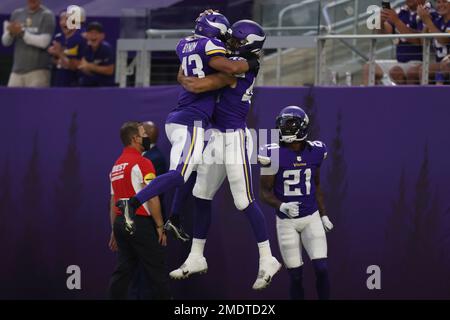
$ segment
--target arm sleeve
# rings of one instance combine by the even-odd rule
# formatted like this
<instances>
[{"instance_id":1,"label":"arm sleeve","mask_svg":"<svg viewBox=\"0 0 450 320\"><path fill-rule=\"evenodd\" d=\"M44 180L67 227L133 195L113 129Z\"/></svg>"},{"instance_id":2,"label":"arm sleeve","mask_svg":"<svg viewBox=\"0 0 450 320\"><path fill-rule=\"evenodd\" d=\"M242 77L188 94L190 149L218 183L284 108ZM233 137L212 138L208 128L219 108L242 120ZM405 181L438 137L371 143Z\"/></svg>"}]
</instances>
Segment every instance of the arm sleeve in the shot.
<instances>
[{"instance_id":1,"label":"arm sleeve","mask_svg":"<svg viewBox=\"0 0 450 320\"><path fill-rule=\"evenodd\" d=\"M24 42L29 45L32 46L37 47L41 49L44 49L48 47L51 41L51 34L32 34L27 31L25 31L23 38Z\"/></svg>"},{"instance_id":2,"label":"arm sleeve","mask_svg":"<svg viewBox=\"0 0 450 320\"><path fill-rule=\"evenodd\" d=\"M145 158L143 158L141 162L140 161L139 166L143 175L143 179L142 183L146 184L147 186L156 176L156 174L155 169L152 163L149 159Z\"/></svg>"},{"instance_id":3,"label":"arm sleeve","mask_svg":"<svg viewBox=\"0 0 450 320\"><path fill-rule=\"evenodd\" d=\"M3 46L7 47L12 45L13 41L14 43L14 39L11 35L7 29L8 24L9 26L9 21L7 21L5 20L3 24L2 42ZM12 20L13 16L13 14L11 17Z\"/></svg>"},{"instance_id":4,"label":"arm sleeve","mask_svg":"<svg viewBox=\"0 0 450 320\"><path fill-rule=\"evenodd\" d=\"M42 24L39 30L39 34L33 34L27 31L25 31L23 38L24 42L29 45L43 49L47 48L50 44L53 35L55 30L55 16L49 12L44 15Z\"/></svg>"}]
</instances>

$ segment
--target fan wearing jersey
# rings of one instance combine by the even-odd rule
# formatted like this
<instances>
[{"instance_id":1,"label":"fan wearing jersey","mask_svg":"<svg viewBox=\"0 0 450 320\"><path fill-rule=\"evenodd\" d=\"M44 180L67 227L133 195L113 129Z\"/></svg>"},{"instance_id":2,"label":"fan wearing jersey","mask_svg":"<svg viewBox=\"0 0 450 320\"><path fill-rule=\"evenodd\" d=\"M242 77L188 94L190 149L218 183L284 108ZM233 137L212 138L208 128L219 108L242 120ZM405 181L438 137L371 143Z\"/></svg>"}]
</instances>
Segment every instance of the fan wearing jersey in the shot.
<instances>
[{"instance_id":1,"label":"fan wearing jersey","mask_svg":"<svg viewBox=\"0 0 450 320\"><path fill-rule=\"evenodd\" d=\"M175 279L186 278L192 274L206 272L207 268L206 260L203 254L211 219L211 201L227 176L236 208L244 213L249 221L257 241L260 256L258 277L253 285L253 289L258 290L267 287L275 274L279 271L281 264L272 255L267 233L265 218L253 194L250 159L253 141L246 125L246 118L249 111L253 88L257 73L250 71L234 77L221 73L208 76L202 79L180 76L180 82L189 90L195 92L204 92L222 88L220 95L213 114L213 124L214 130L203 154L203 163L197 167L197 179L193 191L196 207L194 219L194 235L190 254L181 267L171 272L170 276ZM253 57L258 56L265 40L265 33L258 24L249 20L242 20L235 23L230 29L229 48L235 55L228 59L235 61L244 61Z\"/></svg>"},{"instance_id":2,"label":"fan wearing jersey","mask_svg":"<svg viewBox=\"0 0 450 320\"><path fill-rule=\"evenodd\" d=\"M178 104L167 117L165 129L167 137L172 145L170 156L170 167L168 172L157 177L145 188L128 200L121 201L118 205L122 211L128 210L132 217L134 211L143 203L156 196L165 192L181 186L186 182L196 165L200 162L204 143L204 128L209 126L217 97L217 92L213 91L200 94L191 93L182 88L178 100ZM226 48L222 41L229 27L228 19L219 13L207 14L197 19L194 35L181 39L177 46L176 51L179 58L185 75L201 78L219 71L230 74L238 74L257 68L259 61L255 59L246 61L233 61L225 58Z\"/></svg>"},{"instance_id":3,"label":"fan wearing jersey","mask_svg":"<svg viewBox=\"0 0 450 320\"><path fill-rule=\"evenodd\" d=\"M425 26L424 31L432 33L450 33L450 3L446 0L436 0L436 9L437 15L431 15L428 10L419 5L418 12ZM446 58L450 53L450 38L448 37L433 38L433 46L435 50L436 58L436 63L430 63L429 71L430 79L443 82L444 79L434 79L440 76L446 76L448 79L450 69L448 65L448 58Z\"/></svg>"},{"instance_id":4,"label":"fan wearing jersey","mask_svg":"<svg viewBox=\"0 0 450 320\"><path fill-rule=\"evenodd\" d=\"M326 214L322 192L320 186L320 167L327 154L327 148L323 142L306 140L308 131L309 121L307 114L298 106L289 106L282 110L276 120L276 126L280 133L280 144L272 144L261 148L258 159L262 166L260 182L261 186L260 191L262 200L275 209L277 236L282 257L290 277L290 299L304 299L304 293L302 280L303 270L302 247L304 247L313 264L316 276L316 286L319 299L329 299L329 283L327 261L327 245L325 231L330 231L333 226Z\"/></svg>"}]
</instances>

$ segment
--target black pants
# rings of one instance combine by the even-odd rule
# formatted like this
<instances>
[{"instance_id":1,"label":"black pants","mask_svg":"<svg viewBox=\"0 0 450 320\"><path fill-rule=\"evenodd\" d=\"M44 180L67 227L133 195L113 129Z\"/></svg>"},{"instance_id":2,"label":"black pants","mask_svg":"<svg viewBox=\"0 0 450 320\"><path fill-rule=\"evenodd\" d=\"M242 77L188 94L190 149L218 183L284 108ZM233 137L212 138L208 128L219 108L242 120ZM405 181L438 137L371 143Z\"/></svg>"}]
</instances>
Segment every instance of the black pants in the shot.
<instances>
[{"instance_id":1,"label":"black pants","mask_svg":"<svg viewBox=\"0 0 450 320\"><path fill-rule=\"evenodd\" d=\"M139 261L143 265L144 269L154 288L153 299L170 299L169 282L167 271L165 267L165 252L164 247L159 244L158 237L154 222L151 217L135 216L135 222L136 230L132 236L125 229L125 225L123 216L118 216L115 221L113 228L118 247L118 263L110 282L109 294L111 299L127 299L128 295L128 290L131 279L137 269Z\"/></svg>"}]
</instances>

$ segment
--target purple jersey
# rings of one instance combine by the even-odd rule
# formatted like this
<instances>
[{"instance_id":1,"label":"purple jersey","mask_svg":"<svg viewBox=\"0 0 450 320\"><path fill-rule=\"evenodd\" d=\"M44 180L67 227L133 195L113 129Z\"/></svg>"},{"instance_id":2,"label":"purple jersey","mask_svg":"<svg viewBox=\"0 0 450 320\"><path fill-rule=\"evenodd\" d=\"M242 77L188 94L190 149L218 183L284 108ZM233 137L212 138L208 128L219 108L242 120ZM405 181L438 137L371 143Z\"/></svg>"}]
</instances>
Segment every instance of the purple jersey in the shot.
<instances>
[{"instance_id":1,"label":"purple jersey","mask_svg":"<svg viewBox=\"0 0 450 320\"><path fill-rule=\"evenodd\" d=\"M267 167L271 162L278 161L278 169L275 175L274 194L281 202L299 202L299 217L304 217L312 214L318 210L318 206L315 193L316 189L314 181L318 169L327 155L327 149L325 143L318 141L306 141L306 145L304 150L297 152L292 150L285 146L276 144L267 145L261 148L260 153L265 160L269 160L264 163ZM278 210L276 210L277 216L282 219L289 218ZM278 150L278 160L274 159L275 155L274 149Z\"/></svg>"},{"instance_id":2,"label":"purple jersey","mask_svg":"<svg viewBox=\"0 0 450 320\"><path fill-rule=\"evenodd\" d=\"M397 42L396 53L396 58L398 62L418 61L422 61L422 46L410 43L405 39L400 38L395 42ZM419 33L422 29L422 25L419 21L417 17L417 13L409 9L407 5L401 7L399 11L397 11L398 16L403 23L408 27L418 31ZM393 31L396 34L398 31L392 23Z\"/></svg>"},{"instance_id":3,"label":"purple jersey","mask_svg":"<svg viewBox=\"0 0 450 320\"><path fill-rule=\"evenodd\" d=\"M64 51L64 54L70 59L74 59L81 60L82 56L87 45L85 40L82 35L85 30L81 29L76 31L68 38L65 37L64 33L59 33L55 35L54 40L60 43ZM53 86L58 87L62 87L79 86L78 80L79 76L78 71L71 70L62 68L59 66L57 66L54 72L52 82L53 80Z\"/></svg>"},{"instance_id":4,"label":"purple jersey","mask_svg":"<svg viewBox=\"0 0 450 320\"><path fill-rule=\"evenodd\" d=\"M436 61L439 62L446 56L450 53L450 44L444 45L439 42L434 37L433 42L433 46L435 50L436 57ZM450 20L446 22L445 21L443 17L436 14L433 18L433 22L434 24L441 32L446 33L450 33Z\"/></svg>"},{"instance_id":5,"label":"purple jersey","mask_svg":"<svg viewBox=\"0 0 450 320\"><path fill-rule=\"evenodd\" d=\"M213 115L213 119L214 127L224 132L228 129L242 129L246 127L246 120L249 110L253 93L253 88L256 78L256 74L250 71L240 75L236 75L237 81L235 87L229 86L223 88L219 96ZM229 60L245 60L244 58L238 57L230 57Z\"/></svg>"},{"instance_id":6,"label":"purple jersey","mask_svg":"<svg viewBox=\"0 0 450 320\"><path fill-rule=\"evenodd\" d=\"M203 78L207 75L217 72L209 66L210 59L215 56L225 56L226 50L224 45L220 40L207 38L202 36L195 35L181 39L177 46L176 51L181 63L185 76L194 76L199 78ZM202 121L204 126L208 125L211 119L214 109L215 104L217 99L218 91L213 91L196 94L187 91L182 87L178 100L178 105L169 115L166 122L193 126L195 121Z\"/></svg>"}]
</instances>

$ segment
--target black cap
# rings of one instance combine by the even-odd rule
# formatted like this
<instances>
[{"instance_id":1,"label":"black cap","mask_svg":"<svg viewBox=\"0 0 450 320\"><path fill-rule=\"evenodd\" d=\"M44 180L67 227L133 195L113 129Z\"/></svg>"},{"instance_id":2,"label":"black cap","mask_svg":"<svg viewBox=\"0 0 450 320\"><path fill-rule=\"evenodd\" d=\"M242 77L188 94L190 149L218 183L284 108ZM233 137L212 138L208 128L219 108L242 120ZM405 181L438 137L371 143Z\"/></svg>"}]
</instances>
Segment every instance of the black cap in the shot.
<instances>
[{"instance_id":1,"label":"black cap","mask_svg":"<svg viewBox=\"0 0 450 320\"><path fill-rule=\"evenodd\" d=\"M96 31L102 33L104 32L103 27L103 25L99 22L96 21L89 23L87 27L87 31Z\"/></svg>"}]
</instances>

